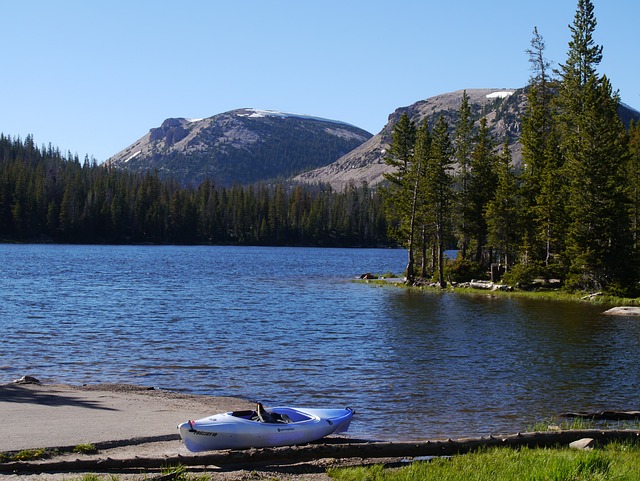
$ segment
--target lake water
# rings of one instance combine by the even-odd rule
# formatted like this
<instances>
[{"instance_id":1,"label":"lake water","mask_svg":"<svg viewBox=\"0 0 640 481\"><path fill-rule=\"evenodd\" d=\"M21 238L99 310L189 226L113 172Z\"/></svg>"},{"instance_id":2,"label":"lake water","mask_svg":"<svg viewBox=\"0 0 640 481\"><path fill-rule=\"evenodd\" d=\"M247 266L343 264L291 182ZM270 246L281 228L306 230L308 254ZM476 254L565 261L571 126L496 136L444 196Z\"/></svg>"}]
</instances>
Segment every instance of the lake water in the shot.
<instances>
[{"instance_id":1,"label":"lake water","mask_svg":"<svg viewBox=\"0 0 640 481\"><path fill-rule=\"evenodd\" d=\"M0 384L28 374L46 381L72 383L124 382L198 394L237 396L270 404L353 407L358 413L350 431L352 436L391 440L470 436L521 431L566 410L639 409L640 319L602 316L603 307L586 304L537 301L419 292L350 281L360 273L402 272L407 257L403 250L328 249L233 247L0 245Z\"/></svg>"}]
</instances>

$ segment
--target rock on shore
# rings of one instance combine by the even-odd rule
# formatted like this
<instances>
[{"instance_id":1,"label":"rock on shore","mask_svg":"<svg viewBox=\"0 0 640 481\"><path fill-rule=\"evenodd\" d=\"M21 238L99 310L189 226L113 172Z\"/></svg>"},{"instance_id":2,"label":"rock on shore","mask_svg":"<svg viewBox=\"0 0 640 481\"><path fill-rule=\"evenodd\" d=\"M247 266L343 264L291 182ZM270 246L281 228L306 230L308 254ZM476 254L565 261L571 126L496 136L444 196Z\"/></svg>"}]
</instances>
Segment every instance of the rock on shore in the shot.
<instances>
[{"instance_id":1,"label":"rock on shore","mask_svg":"<svg viewBox=\"0 0 640 481\"><path fill-rule=\"evenodd\" d=\"M631 316L640 316L640 307L636 306L621 306L619 307L614 307L604 312L603 314L608 315Z\"/></svg>"}]
</instances>

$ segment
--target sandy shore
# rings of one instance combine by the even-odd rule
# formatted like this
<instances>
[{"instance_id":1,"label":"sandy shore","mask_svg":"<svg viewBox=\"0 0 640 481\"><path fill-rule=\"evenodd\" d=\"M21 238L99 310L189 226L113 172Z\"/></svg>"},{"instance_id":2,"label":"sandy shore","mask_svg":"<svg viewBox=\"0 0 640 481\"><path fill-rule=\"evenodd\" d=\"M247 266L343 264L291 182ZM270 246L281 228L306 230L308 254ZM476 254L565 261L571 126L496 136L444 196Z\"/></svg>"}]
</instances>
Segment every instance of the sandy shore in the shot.
<instances>
[{"instance_id":1,"label":"sandy shore","mask_svg":"<svg viewBox=\"0 0 640 481\"><path fill-rule=\"evenodd\" d=\"M12 384L0 385L0 424L2 431L0 438L0 452L37 448L64 447L87 443L100 443L110 441L130 441L140 437L150 441L166 440L171 437L178 439L177 425L187 420L199 418L218 412L250 408L253 404L241 399L224 397L195 396L124 385L96 385L76 387L66 385Z\"/></svg>"},{"instance_id":2,"label":"sandy shore","mask_svg":"<svg viewBox=\"0 0 640 481\"><path fill-rule=\"evenodd\" d=\"M184 446L178 435L177 425L187 420L200 418L214 413L253 408L253 402L237 398L189 395L127 385L107 384L76 386L53 384L10 384L0 385L0 454L38 448L59 448L61 453L41 462L98 459L172 458L192 455ZM202 467L206 472L213 473L213 479L234 480L246 479L248 472L252 473L252 479L304 479L322 481L330 479L324 472L324 461L298 468L305 474L298 474L288 468L281 473L270 468L261 471L255 467L218 470L215 466ZM45 468L41 473L18 474L0 471L1 481L72 480L81 478L82 472L49 473ZM134 472L115 472L121 480L152 478L160 473L141 469ZM81 444L95 444L99 451L94 454L79 454L71 452L72 448ZM109 471L105 479L114 472Z\"/></svg>"}]
</instances>

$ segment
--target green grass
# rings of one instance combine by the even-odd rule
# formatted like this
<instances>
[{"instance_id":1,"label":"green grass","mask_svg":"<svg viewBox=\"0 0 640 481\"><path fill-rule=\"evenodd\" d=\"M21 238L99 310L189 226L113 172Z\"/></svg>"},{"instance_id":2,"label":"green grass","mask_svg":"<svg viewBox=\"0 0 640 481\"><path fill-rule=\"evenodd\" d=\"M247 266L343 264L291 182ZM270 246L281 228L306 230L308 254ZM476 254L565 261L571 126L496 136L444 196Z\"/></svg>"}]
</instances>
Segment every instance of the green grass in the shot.
<instances>
[{"instance_id":1,"label":"green grass","mask_svg":"<svg viewBox=\"0 0 640 481\"><path fill-rule=\"evenodd\" d=\"M521 298L543 300L579 302L587 302L598 305L617 306L636 306L640 305L640 298L630 298L618 297L604 294L593 297L587 300L581 298L593 294L585 292L571 292L561 289L552 289L524 290L515 289L511 291L489 290L464 287L458 287L454 288L449 284L445 290L435 287L423 286L419 287L413 286L408 286L403 283L396 283L392 284L388 283L384 280L364 280L356 279L355 282L365 282L375 284L386 285L411 289L415 289L437 293L446 292L451 292L462 295L488 296L512 298Z\"/></svg>"},{"instance_id":2,"label":"green grass","mask_svg":"<svg viewBox=\"0 0 640 481\"><path fill-rule=\"evenodd\" d=\"M27 461L45 458L49 456L52 452L45 449L27 449L18 452L12 453L0 453L0 462Z\"/></svg>"},{"instance_id":3,"label":"green grass","mask_svg":"<svg viewBox=\"0 0 640 481\"><path fill-rule=\"evenodd\" d=\"M332 468L327 473L337 481L407 481L412 480L435 481L544 481L590 481L613 480L620 481L640 479L640 448L636 446L617 444L613 444L599 450L589 451L581 451L570 449L525 449L515 450L508 448L489 449L475 453L444 458L435 458L430 461L412 463L405 467L387 469L382 466L347 468Z\"/></svg>"},{"instance_id":4,"label":"green grass","mask_svg":"<svg viewBox=\"0 0 640 481\"><path fill-rule=\"evenodd\" d=\"M27 449L15 452L6 452L0 453L0 462L4 463L20 461L29 461L47 458L60 454L59 449L47 448L37 448L35 449ZM79 444L72 449L72 452L82 454L89 454L96 453L97 451L96 447L92 444Z\"/></svg>"},{"instance_id":5,"label":"green grass","mask_svg":"<svg viewBox=\"0 0 640 481\"><path fill-rule=\"evenodd\" d=\"M568 418L563 420L553 419L546 421L541 421L534 424L534 425L527 429L528 432L542 432L558 430L582 430L593 429L597 426L593 419L585 418ZM620 430L620 427L615 428Z\"/></svg>"},{"instance_id":6,"label":"green grass","mask_svg":"<svg viewBox=\"0 0 640 481\"><path fill-rule=\"evenodd\" d=\"M82 475L83 476L79 478L75 478L79 481L117 481L120 479L115 475L101 475L90 473Z\"/></svg>"},{"instance_id":7,"label":"green grass","mask_svg":"<svg viewBox=\"0 0 640 481\"><path fill-rule=\"evenodd\" d=\"M167 477L174 481L210 481L215 478L208 474L198 474L196 475L188 473L186 467L181 464L177 464L179 465L167 466L162 469L162 477Z\"/></svg>"},{"instance_id":8,"label":"green grass","mask_svg":"<svg viewBox=\"0 0 640 481\"><path fill-rule=\"evenodd\" d=\"M515 481L632 481L640 479L640 444L624 443L612 443L591 451L545 448L537 449L489 448L473 453L448 457L433 458L429 461L416 461L399 468L387 468L382 465L363 467L337 468L329 468L326 473L335 481ZM183 465L164 467L161 474L177 481L212 481L216 475L206 474L189 474ZM68 481L118 481L119 477L114 475L85 474L64 479Z\"/></svg>"},{"instance_id":9,"label":"green grass","mask_svg":"<svg viewBox=\"0 0 640 481\"><path fill-rule=\"evenodd\" d=\"M73 448L72 452L82 454L93 454L97 452L98 451L94 444L78 444Z\"/></svg>"},{"instance_id":10,"label":"green grass","mask_svg":"<svg viewBox=\"0 0 640 481\"><path fill-rule=\"evenodd\" d=\"M526 429L527 432L545 432L563 430L561 431L580 430L589 430L593 429L604 430L640 430L640 419L614 420L595 420L591 418L582 418L578 417L572 418L568 417L563 419L551 419L547 421L542 421L535 423Z\"/></svg>"}]
</instances>

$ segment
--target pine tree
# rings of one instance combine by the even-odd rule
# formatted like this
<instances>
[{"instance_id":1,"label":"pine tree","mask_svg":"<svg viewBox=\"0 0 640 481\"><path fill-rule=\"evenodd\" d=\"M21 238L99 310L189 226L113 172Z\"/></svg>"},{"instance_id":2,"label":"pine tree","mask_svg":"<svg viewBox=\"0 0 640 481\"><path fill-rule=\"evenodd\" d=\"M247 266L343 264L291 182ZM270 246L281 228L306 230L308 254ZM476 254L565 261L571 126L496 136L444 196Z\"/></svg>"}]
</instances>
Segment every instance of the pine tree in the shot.
<instances>
[{"instance_id":1,"label":"pine tree","mask_svg":"<svg viewBox=\"0 0 640 481\"><path fill-rule=\"evenodd\" d=\"M474 261L482 263L488 260L483 254L487 241L487 226L484 214L487 204L494 198L497 181L495 165L494 142L488 127L486 117L482 117L479 130L475 138L474 148L471 154L471 168L472 172L469 189L470 194L471 222L470 230L475 246Z\"/></svg>"},{"instance_id":2,"label":"pine tree","mask_svg":"<svg viewBox=\"0 0 640 481\"><path fill-rule=\"evenodd\" d=\"M552 273L561 268L559 256L564 250L564 241L566 237L567 222L565 206L567 202L567 189L558 137L552 131L547 139L544 160L544 168L539 178L539 187L534 202L528 205L533 205L532 216L524 220L535 226L534 239L542 245L542 274L548 277L553 276L557 278L559 273Z\"/></svg>"},{"instance_id":3,"label":"pine tree","mask_svg":"<svg viewBox=\"0 0 640 481\"><path fill-rule=\"evenodd\" d=\"M487 205L485 213L488 230L488 240L491 246L496 249L503 259L503 264L506 271L513 263L513 254L517 238L518 214L518 192L516 178L511 166L511 156L508 139L506 139L501 153L498 159L497 180L497 185L495 196Z\"/></svg>"},{"instance_id":4,"label":"pine tree","mask_svg":"<svg viewBox=\"0 0 640 481\"><path fill-rule=\"evenodd\" d=\"M572 275L569 283L574 287L584 289L621 288L629 285L631 279L629 270L633 265L630 231L629 208L626 187L625 170L628 151L624 128L617 114L617 100L612 96L611 87L606 76L599 83L593 75L587 83L583 97L584 107L576 124L578 128L567 155L567 168L569 180L568 208L570 216L570 226L567 239L567 253L571 262Z\"/></svg>"},{"instance_id":5,"label":"pine tree","mask_svg":"<svg viewBox=\"0 0 640 481\"><path fill-rule=\"evenodd\" d=\"M631 205L630 213L632 234L634 250L638 251L640 240L640 122L636 123L632 121L629 132L629 155L630 155L628 168L629 190Z\"/></svg>"},{"instance_id":6,"label":"pine tree","mask_svg":"<svg viewBox=\"0 0 640 481\"><path fill-rule=\"evenodd\" d=\"M408 173L409 180L412 186L412 204L414 208L413 223L412 229L414 233L421 233L415 235L416 245L416 250L420 249L421 255L420 278L426 278L428 269L427 254L431 241L434 237L434 232L429 228L428 219L431 207L425 197L425 177L428 166L432 139L426 119L417 130L414 156L414 160Z\"/></svg>"},{"instance_id":7,"label":"pine tree","mask_svg":"<svg viewBox=\"0 0 640 481\"><path fill-rule=\"evenodd\" d=\"M435 238L436 257L437 261L438 282L441 288L446 288L446 282L444 276L444 252L446 240L450 233L451 219L451 206L453 195L453 181L451 172L453 162L452 158L454 153L448 132L448 126L443 117L440 116L433 129L429 155L425 173L425 186L424 190L430 221Z\"/></svg>"},{"instance_id":8,"label":"pine tree","mask_svg":"<svg viewBox=\"0 0 640 481\"><path fill-rule=\"evenodd\" d=\"M415 275L415 270L414 266L416 249L421 245L416 240L425 240L416 234L422 224L421 219L423 211L420 207L424 201L423 196L423 181L426 163L428 159L429 146L431 141L426 120L417 131L414 151L413 160L409 165L404 178L404 188L409 199L408 226L408 235L407 239L408 255L408 263L406 269L406 277L409 282L413 282Z\"/></svg>"},{"instance_id":9,"label":"pine tree","mask_svg":"<svg viewBox=\"0 0 640 481\"><path fill-rule=\"evenodd\" d=\"M597 68L603 57L603 47L596 44L593 36L597 22L594 13L594 6L592 0L579 0L573 24L569 26L572 36L569 45L569 50L566 63L561 66L561 71L564 89L573 88L580 90L585 87L591 76L598 77Z\"/></svg>"},{"instance_id":10,"label":"pine tree","mask_svg":"<svg viewBox=\"0 0 640 481\"><path fill-rule=\"evenodd\" d=\"M549 75L550 62L544 57L545 43L538 31L534 27L531 49L527 50L530 60L532 74L530 78L527 95L527 109L522 121L522 134L520 138L523 148L523 165L521 175L522 205L521 210L522 224L524 228L521 238L521 263L533 266L540 263L548 267L557 244L558 229L563 198L560 177L562 162L562 157L559 151L554 130L553 91L555 82Z\"/></svg>"},{"instance_id":11,"label":"pine tree","mask_svg":"<svg viewBox=\"0 0 640 481\"><path fill-rule=\"evenodd\" d=\"M595 290L606 288L610 290L623 289L631 285L635 264L631 246L628 193L625 187L625 172L628 149L624 128L617 114L618 96L613 93L609 79L598 76L597 67L602 58L602 47L595 44L593 38L596 21L591 0L579 0L574 23L571 27L572 36L566 63L561 66L561 78L559 100L559 122L568 188L567 210L569 217L566 248L566 256L571 271L566 283L572 288Z\"/></svg>"},{"instance_id":12,"label":"pine tree","mask_svg":"<svg viewBox=\"0 0 640 481\"><path fill-rule=\"evenodd\" d=\"M456 227L459 247L462 258L466 259L468 248L470 241L470 226L473 224L469 190L471 181L470 156L472 148L473 122L471 118L471 112L468 96L465 89L458 113L458 118L455 133L455 158L458 165L459 172L457 178L456 212L457 212Z\"/></svg>"},{"instance_id":13,"label":"pine tree","mask_svg":"<svg viewBox=\"0 0 640 481\"><path fill-rule=\"evenodd\" d=\"M401 184L404 176L407 172L409 166L413 159L416 139L416 127L405 111L401 116L399 120L395 125L392 132L392 138L388 153L385 159L385 163L394 168L393 172L384 175L386 179L397 184Z\"/></svg>"},{"instance_id":14,"label":"pine tree","mask_svg":"<svg viewBox=\"0 0 640 481\"><path fill-rule=\"evenodd\" d=\"M414 123L405 112L394 127L390 147L385 162L394 168L393 172L385 174L385 178L390 181L389 186L383 190L387 211L391 221L392 230L390 234L406 243L408 260L405 272L408 281L412 282L414 275L414 258L415 218L417 210L417 204L416 175L412 175L411 171L414 158L417 131ZM416 172L416 165L412 171Z\"/></svg>"}]
</instances>

